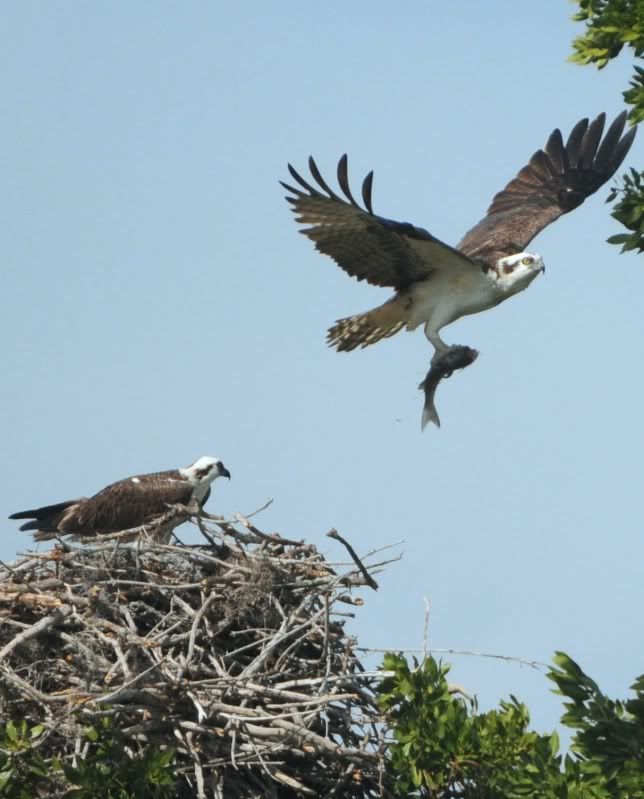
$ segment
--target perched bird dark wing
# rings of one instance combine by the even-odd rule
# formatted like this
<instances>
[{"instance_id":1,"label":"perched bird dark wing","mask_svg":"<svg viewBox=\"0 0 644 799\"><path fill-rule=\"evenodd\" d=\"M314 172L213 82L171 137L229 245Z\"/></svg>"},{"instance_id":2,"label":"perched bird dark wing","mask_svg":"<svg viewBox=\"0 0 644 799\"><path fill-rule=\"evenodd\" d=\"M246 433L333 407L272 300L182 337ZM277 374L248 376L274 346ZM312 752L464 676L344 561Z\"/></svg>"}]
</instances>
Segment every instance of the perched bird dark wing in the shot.
<instances>
[{"instance_id":1,"label":"perched bird dark wing","mask_svg":"<svg viewBox=\"0 0 644 799\"><path fill-rule=\"evenodd\" d=\"M578 207L612 177L623 161L631 146L636 132L635 127L623 135L627 114L623 111L612 123L602 140L606 114L602 113L592 122L583 119L575 125L565 145L559 128L552 132L543 150L538 150L506 187L495 196L485 218L468 232L457 247L467 255L491 260L524 251L532 239L542 230L560 216Z\"/></svg>"},{"instance_id":2,"label":"perched bird dark wing","mask_svg":"<svg viewBox=\"0 0 644 799\"><path fill-rule=\"evenodd\" d=\"M8 518L13 520L27 519L31 520L21 525L19 529L23 531L37 530L54 533L58 533L58 525L67 512L71 512L72 507L87 501L86 497L75 499L11 514Z\"/></svg>"},{"instance_id":3,"label":"perched bird dark wing","mask_svg":"<svg viewBox=\"0 0 644 799\"><path fill-rule=\"evenodd\" d=\"M298 222L309 225L301 231L314 242L317 250L332 257L345 272L359 280L365 280L374 285L392 287L400 291L409 287L412 283L425 280L437 270L481 269L466 256L436 238L424 229L378 216L373 213L371 198L373 172L369 173L363 181L362 194L365 209L361 208L355 200L349 187L346 154L339 161L337 175L339 186L346 200L337 195L323 179L313 158L309 158L309 169L319 189L305 181L289 163L288 169L299 188L280 182L289 193L286 199L291 205Z\"/></svg>"},{"instance_id":4,"label":"perched bird dark wing","mask_svg":"<svg viewBox=\"0 0 644 799\"><path fill-rule=\"evenodd\" d=\"M144 524L167 511L169 504L189 504L194 489L189 481L151 475L144 475L139 478L122 480L110 485L77 507L73 512L66 515L59 526L61 533L80 533L87 535L122 531Z\"/></svg>"}]
</instances>

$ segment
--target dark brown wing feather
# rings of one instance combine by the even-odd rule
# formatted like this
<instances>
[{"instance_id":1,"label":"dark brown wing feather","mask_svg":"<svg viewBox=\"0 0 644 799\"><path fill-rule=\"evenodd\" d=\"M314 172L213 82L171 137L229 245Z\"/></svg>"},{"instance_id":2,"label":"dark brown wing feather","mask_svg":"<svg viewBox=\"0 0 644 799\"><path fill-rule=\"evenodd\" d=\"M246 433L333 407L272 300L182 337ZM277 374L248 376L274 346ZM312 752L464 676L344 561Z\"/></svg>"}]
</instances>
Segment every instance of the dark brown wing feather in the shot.
<instances>
[{"instance_id":1,"label":"dark brown wing feather","mask_svg":"<svg viewBox=\"0 0 644 799\"><path fill-rule=\"evenodd\" d=\"M133 483L131 477L110 485L77 507L60 522L59 529L61 533L89 535L122 531L144 524L165 512L170 504L187 504L191 499L193 488L189 482L181 478L178 472L173 471L139 476L139 483Z\"/></svg>"},{"instance_id":2,"label":"dark brown wing feather","mask_svg":"<svg viewBox=\"0 0 644 799\"><path fill-rule=\"evenodd\" d=\"M447 269L479 268L461 253L437 239L424 229L378 216L373 213L371 197L373 173L369 172L362 185L362 198L366 209L361 208L351 192L348 179L347 156L343 155L338 164L337 177L344 199L334 192L323 178L313 158L309 158L309 170L319 189L304 180L289 163L288 170L299 188L280 182L289 193L286 199L290 204L298 222L309 226L300 231L314 241L317 250L332 257L343 270L359 280L366 280L371 284L403 290L415 282L425 280L436 270Z\"/></svg>"},{"instance_id":3,"label":"dark brown wing feather","mask_svg":"<svg viewBox=\"0 0 644 799\"><path fill-rule=\"evenodd\" d=\"M493 200L484 219L468 232L458 246L467 255L491 260L525 250L532 239L551 222L580 205L612 177L623 161L631 146L636 132L634 127L623 136L627 112L623 112L615 119L602 139L606 116L602 112L593 122L583 119L575 125L565 145L559 128L552 132L543 150L538 150L521 170Z\"/></svg>"},{"instance_id":4,"label":"dark brown wing feather","mask_svg":"<svg viewBox=\"0 0 644 799\"><path fill-rule=\"evenodd\" d=\"M31 520L21 525L19 530L24 531L29 531L31 530L54 533L58 533L58 525L67 512L70 512L70 508L86 501L88 498L82 497L73 500L65 501L54 504L15 513L9 516L10 519L27 519Z\"/></svg>"}]
</instances>

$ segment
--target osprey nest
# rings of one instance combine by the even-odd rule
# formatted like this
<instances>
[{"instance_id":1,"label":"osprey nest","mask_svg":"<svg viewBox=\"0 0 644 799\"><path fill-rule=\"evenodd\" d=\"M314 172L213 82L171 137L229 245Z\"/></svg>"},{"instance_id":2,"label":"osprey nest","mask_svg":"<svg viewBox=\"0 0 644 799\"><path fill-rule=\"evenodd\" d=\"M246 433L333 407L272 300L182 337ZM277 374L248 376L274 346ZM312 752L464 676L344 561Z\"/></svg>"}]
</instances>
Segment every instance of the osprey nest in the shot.
<instances>
[{"instance_id":1,"label":"osprey nest","mask_svg":"<svg viewBox=\"0 0 644 799\"><path fill-rule=\"evenodd\" d=\"M353 589L363 586L378 588L373 576L390 560L375 562L376 550L362 560L334 530L327 534L344 545L351 559L329 563L313 545L261 532L248 518L239 515L230 521L176 506L152 528L106 536L88 546L60 541L51 552L29 553L11 565L0 565L0 716L38 728L37 748L48 768L39 795L61 797L74 787L68 776L97 748L89 731L108 726L117 729L125 757L136 759L152 746L172 757L173 796L207 798L390 797L383 766L384 734L375 694L378 672L366 672L356 655L356 641L344 631L345 621L362 602ZM201 544L161 543L158 533L189 519L200 527Z\"/></svg>"}]
</instances>

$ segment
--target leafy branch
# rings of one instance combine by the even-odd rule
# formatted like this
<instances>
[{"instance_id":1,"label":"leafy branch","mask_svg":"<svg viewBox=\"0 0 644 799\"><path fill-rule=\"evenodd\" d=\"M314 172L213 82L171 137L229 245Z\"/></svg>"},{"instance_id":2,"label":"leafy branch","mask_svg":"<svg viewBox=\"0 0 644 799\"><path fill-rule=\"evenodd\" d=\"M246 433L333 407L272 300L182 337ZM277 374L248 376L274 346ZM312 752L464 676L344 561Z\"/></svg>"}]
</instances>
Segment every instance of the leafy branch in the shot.
<instances>
[{"instance_id":1,"label":"leafy branch","mask_svg":"<svg viewBox=\"0 0 644 799\"><path fill-rule=\"evenodd\" d=\"M640 253L644 251L644 173L631 169L629 174L625 174L618 183L611 191L606 202L612 202L619 197L619 201L615 205L611 215L633 233L628 234L624 233L611 236L607 241L613 244L622 244L621 252L637 249Z\"/></svg>"},{"instance_id":2,"label":"leafy branch","mask_svg":"<svg viewBox=\"0 0 644 799\"><path fill-rule=\"evenodd\" d=\"M576 0L580 10L573 16L573 20L587 24L585 33L574 40L572 44L574 52L570 60L583 65L593 64L600 70L626 48L632 51L634 58L638 59L644 57L644 2L640 0ZM609 243L622 245L621 252L633 250L644 252L644 173L631 169L630 175L624 175L611 192L607 201L612 202L619 198L612 212L612 216L631 232L614 235L607 239ZM644 69L636 64L628 89L623 92L625 102L632 107L628 117L633 125L644 120Z\"/></svg>"},{"instance_id":3,"label":"leafy branch","mask_svg":"<svg viewBox=\"0 0 644 799\"><path fill-rule=\"evenodd\" d=\"M576 730L570 755L562 755L557 734L545 735L530 730L528 709L514 697L500 703L498 709L480 713L476 701L451 693L446 678L449 668L430 657L412 665L400 654L388 653L382 667L392 675L382 680L379 699L393 737L390 744L388 764L396 791L400 796L434 799L520 799L642 799L644 795L644 675L634 684L635 698L622 702L605 697L594 682L566 654L558 653L548 676L557 686L557 692L567 698L562 722Z\"/></svg>"},{"instance_id":4,"label":"leafy branch","mask_svg":"<svg viewBox=\"0 0 644 799\"><path fill-rule=\"evenodd\" d=\"M604 68L608 62L619 55L625 45L634 49L635 57L641 57L644 52L644 17L641 0L577 0L580 9L573 17L573 21L586 22L586 32L573 41L574 54L570 57L572 61L583 65L593 64L600 69Z\"/></svg>"}]
</instances>

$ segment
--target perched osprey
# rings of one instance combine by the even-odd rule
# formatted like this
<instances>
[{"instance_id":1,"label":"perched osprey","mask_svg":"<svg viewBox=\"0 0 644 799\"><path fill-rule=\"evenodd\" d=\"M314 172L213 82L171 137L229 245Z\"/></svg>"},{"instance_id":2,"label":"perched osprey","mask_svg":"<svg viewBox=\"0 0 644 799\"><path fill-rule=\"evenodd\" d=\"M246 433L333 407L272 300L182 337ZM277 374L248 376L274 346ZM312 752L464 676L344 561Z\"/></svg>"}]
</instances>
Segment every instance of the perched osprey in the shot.
<instances>
[{"instance_id":1,"label":"perched osprey","mask_svg":"<svg viewBox=\"0 0 644 799\"><path fill-rule=\"evenodd\" d=\"M337 321L328 331L328 342L340 352L370 345L403 329L413 330L420 325L435 349L432 366L444 366L451 349L440 337L441 328L463 316L489 309L528 287L545 266L539 255L524 251L534 237L557 218L579 206L617 172L635 137L635 127L623 135L626 119L626 111L616 118L602 139L606 117L603 113L590 123L586 118L576 124L564 145L560 129L555 129L545 145L493 199L485 217L467 233L455 249L421 228L374 215L371 199L373 172L368 173L362 185L363 210L356 202L349 187L346 154L338 161L337 180L346 200L334 193L323 179L312 156L308 166L319 189L305 181L289 163L288 170L299 187L281 183L298 221L308 226L301 231L314 241L318 251L331 256L347 274L378 286L392 287L396 293L385 303L369 311Z\"/></svg>"},{"instance_id":2,"label":"perched osprey","mask_svg":"<svg viewBox=\"0 0 644 799\"><path fill-rule=\"evenodd\" d=\"M165 513L170 505L177 504L203 506L211 494L211 483L217 478L223 476L230 478L230 474L221 461L206 455L185 468L128 477L109 485L90 498L79 498L12 514L9 519L32 519L19 528L25 531L34 531L35 540L47 540L60 535L93 536L123 531L149 523Z\"/></svg>"}]
</instances>

